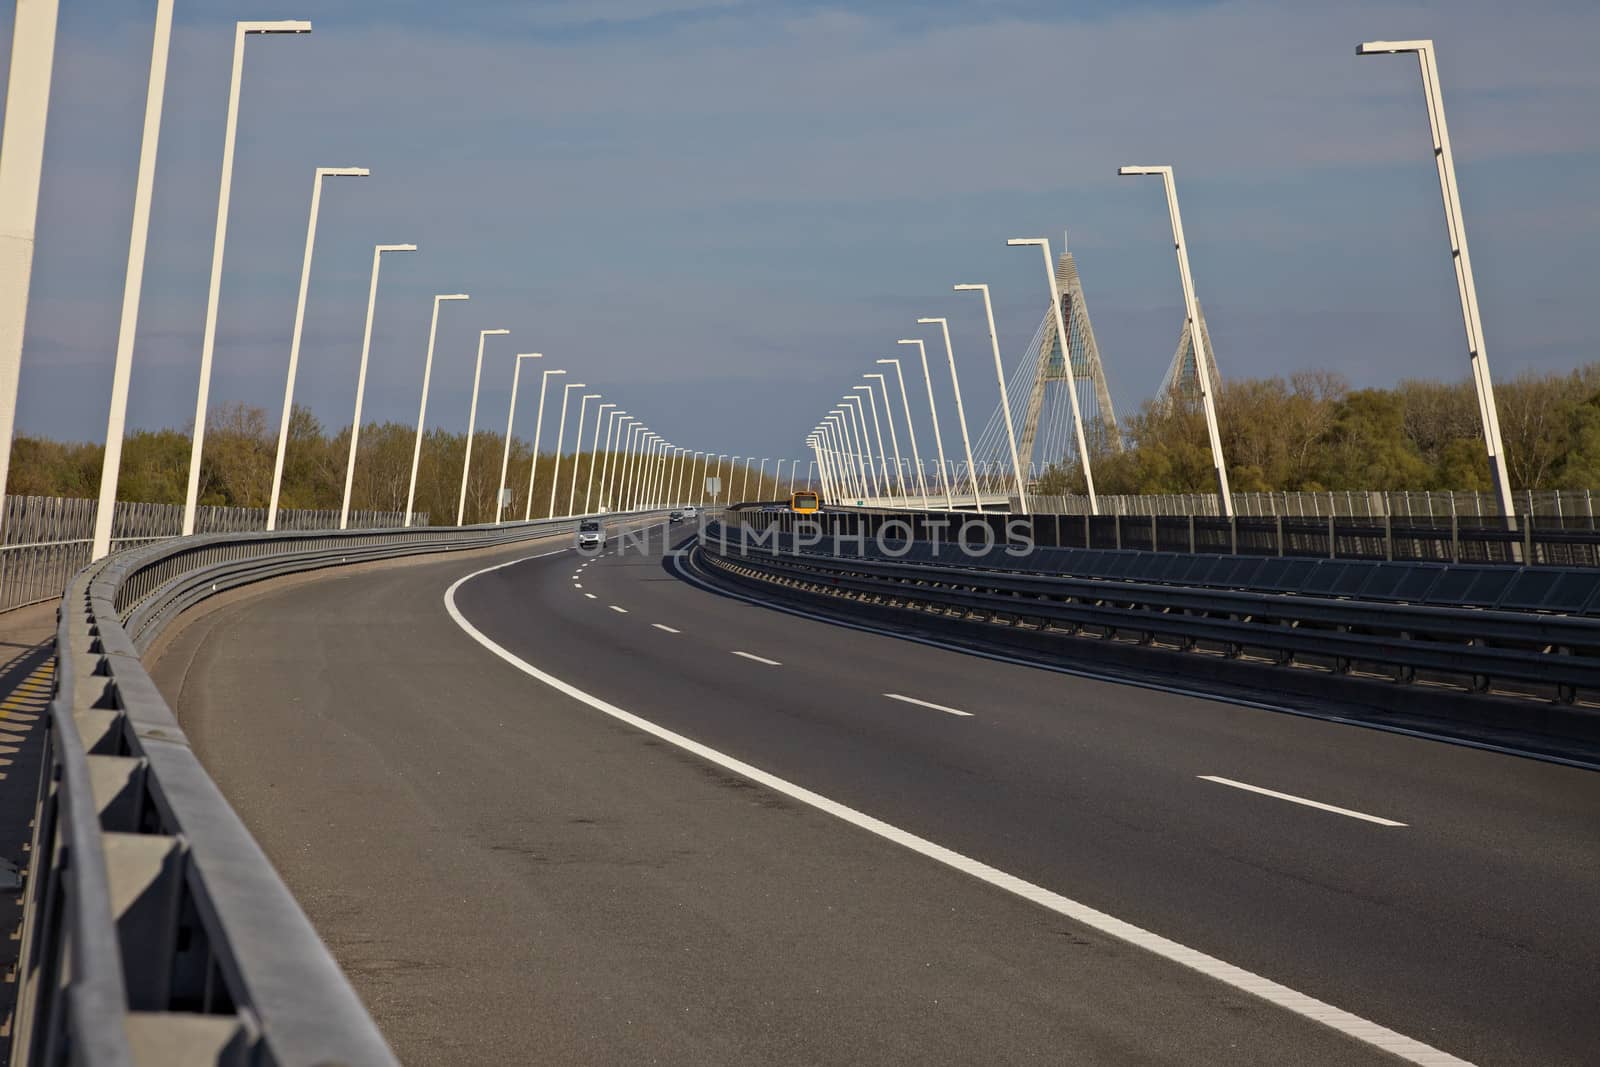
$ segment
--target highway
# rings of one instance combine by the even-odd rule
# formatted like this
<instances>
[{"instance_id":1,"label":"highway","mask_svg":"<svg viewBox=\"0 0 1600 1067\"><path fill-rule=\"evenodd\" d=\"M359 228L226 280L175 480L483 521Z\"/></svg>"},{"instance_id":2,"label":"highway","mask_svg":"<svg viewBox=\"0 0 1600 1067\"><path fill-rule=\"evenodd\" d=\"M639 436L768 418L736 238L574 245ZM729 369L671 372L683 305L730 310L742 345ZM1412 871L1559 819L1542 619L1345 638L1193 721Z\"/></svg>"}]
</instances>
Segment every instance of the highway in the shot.
<instances>
[{"instance_id":1,"label":"highway","mask_svg":"<svg viewBox=\"0 0 1600 1067\"><path fill-rule=\"evenodd\" d=\"M1396 1051L1420 1062L1584 1063L1600 1045L1594 1002L1600 934L1586 917L1600 897L1600 778L1591 772L1155 688L1078 677L818 621L702 589L691 561L630 553L583 560L561 542L358 570L273 586L196 613L151 666L209 770L263 845L407 1063L1389 1062Z\"/></svg>"}]
</instances>

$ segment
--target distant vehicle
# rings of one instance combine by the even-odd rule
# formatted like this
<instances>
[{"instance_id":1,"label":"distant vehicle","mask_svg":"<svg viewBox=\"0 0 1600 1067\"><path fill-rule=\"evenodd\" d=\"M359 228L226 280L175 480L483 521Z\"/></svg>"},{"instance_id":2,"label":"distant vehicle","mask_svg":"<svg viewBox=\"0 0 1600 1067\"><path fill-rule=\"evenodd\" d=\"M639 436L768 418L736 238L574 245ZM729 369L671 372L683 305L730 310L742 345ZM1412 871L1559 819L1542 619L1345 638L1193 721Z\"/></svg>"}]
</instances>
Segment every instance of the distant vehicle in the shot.
<instances>
[{"instance_id":1,"label":"distant vehicle","mask_svg":"<svg viewBox=\"0 0 1600 1067\"><path fill-rule=\"evenodd\" d=\"M691 519L696 517L698 513L696 506L688 505L682 511L682 517L686 519Z\"/></svg>"},{"instance_id":2,"label":"distant vehicle","mask_svg":"<svg viewBox=\"0 0 1600 1067\"><path fill-rule=\"evenodd\" d=\"M810 491L800 491L792 494L790 501L790 511L799 514L814 514L821 510L821 499L818 493Z\"/></svg>"},{"instance_id":3,"label":"distant vehicle","mask_svg":"<svg viewBox=\"0 0 1600 1067\"><path fill-rule=\"evenodd\" d=\"M603 526L599 520L591 519L581 521L576 537L576 544L579 549L593 548L597 549L604 547L606 538Z\"/></svg>"},{"instance_id":4,"label":"distant vehicle","mask_svg":"<svg viewBox=\"0 0 1600 1067\"><path fill-rule=\"evenodd\" d=\"M680 510L674 509L669 514L669 521L673 522L677 522L682 520L684 516L684 512Z\"/></svg>"}]
</instances>

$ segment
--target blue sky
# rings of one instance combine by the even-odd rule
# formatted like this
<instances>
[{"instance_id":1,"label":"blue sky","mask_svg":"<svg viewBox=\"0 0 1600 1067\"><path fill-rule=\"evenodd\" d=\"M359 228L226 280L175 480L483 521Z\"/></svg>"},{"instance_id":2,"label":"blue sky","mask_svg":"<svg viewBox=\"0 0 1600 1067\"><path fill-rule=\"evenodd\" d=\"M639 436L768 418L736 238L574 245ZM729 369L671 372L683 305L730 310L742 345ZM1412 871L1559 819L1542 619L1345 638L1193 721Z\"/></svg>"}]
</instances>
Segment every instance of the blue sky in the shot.
<instances>
[{"instance_id":1,"label":"blue sky","mask_svg":"<svg viewBox=\"0 0 1600 1067\"><path fill-rule=\"evenodd\" d=\"M419 254L385 260L365 415L414 420L432 292L470 291L442 320L429 424L465 428L477 329L507 326L513 337L491 340L480 424L500 428L514 351L542 351L682 445L758 455L798 455L805 431L924 315L950 315L969 416L978 425L996 400L978 300L948 290L952 282L990 282L1007 362L1020 355L1045 305L1038 255L1005 248L1005 237L1071 234L1118 410L1131 411L1158 386L1181 328L1180 295L1158 184L1115 177L1120 163L1175 165L1196 279L1224 374L1256 375L1332 366L1361 386L1466 374L1460 324L1414 59L1353 55L1363 38L1436 38L1491 355L1498 378L1600 359L1592 250L1600 227L1594 176L1600 150L1600 11L1594 4L974 3L841 5L694 0L431 3L178 3L130 413L132 426L185 426L193 410L235 18L311 18L310 37L254 39L248 49L212 400L279 409L314 166L368 165L374 176L325 187L297 398L333 426L349 420L373 243L416 242ZM90 440L103 436L155 3L64 3L19 408L19 431Z\"/></svg>"}]
</instances>

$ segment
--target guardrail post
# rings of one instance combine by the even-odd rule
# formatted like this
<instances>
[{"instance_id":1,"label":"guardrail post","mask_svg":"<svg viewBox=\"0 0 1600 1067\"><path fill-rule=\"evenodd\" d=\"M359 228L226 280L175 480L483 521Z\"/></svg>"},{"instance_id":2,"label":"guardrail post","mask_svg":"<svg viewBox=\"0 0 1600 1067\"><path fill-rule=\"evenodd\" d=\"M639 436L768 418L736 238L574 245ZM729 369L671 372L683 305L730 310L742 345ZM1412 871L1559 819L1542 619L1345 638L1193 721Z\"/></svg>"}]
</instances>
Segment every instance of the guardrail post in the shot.
<instances>
[{"instance_id":1,"label":"guardrail post","mask_svg":"<svg viewBox=\"0 0 1600 1067\"><path fill-rule=\"evenodd\" d=\"M1278 556L1283 558L1286 554L1284 523L1284 517L1280 514L1275 514L1275 518L1277 549Z\"/></svg>"},{"instance_id":2,"label":"guardrail post","mask_svg":"<svg viewBox=\"0 0 1600 1067\"><path fill-rule=\"evenodd\" d=\"M1327 523L1328 541L1328 559L1337 559L1337 541L1335 521L1334 515L1330 512Z\"/></svg>"},{"instance_id":3,"label":"guardrail post","mask_svg":"<svg viewBox=\"0 0 1600 1067\"><path fill-rule=\"evenodd\" d=\"M1086 549L1094 547L1091 540L1092 529L1089 512L1085 511L1083 515L1084 539L1084 546Z\"/></svg>"},{"instance_id":4,"label":"guardrail post","mask_svg":"<svg viewBox=\"0 0 1600 1067\"><path fill-rule=\"evenodd\" d=\"M1114 516L1115 538L1115 548L1119 550L1123 548L1122 533L1121 514Z\"/></svg>"},{"instance_id":5,"label":"guardrail post","mask_svg":"<svg viewBox=\"0 0 1600 1067\"><path fill-rule=\"evenodd\" d=\"M1460 563L1460 536L1458 516L1452 511L1451 520L1451 563Z\"/></svg>"},{"instance_id":6,"label":"guardrail post","mask_svg":"<svg viewBox=\"0 0 1600 1067\"><path fill-rule=\"evenodd\" d=\"M1529 566L1534 564L1532 533L1533 517L1530 498L1530 511L1525 517L1523 525L1523 564Z\"/></svg>"},{"instance_id":7,"label":"guardrail post","mask_svg":"<svg viewBox=\"0 0 1600 1067\"><path fill-rule=\"evenodd\" d=\"M1152 551L1159 551L1160 549L1158 538L1157 522L1157 518L1153 511L1150 517L1150 531Z\"/></svg>"},{"instance_id":8,"label":"guardrail post","mask_svg":"<svg viewBox=\"0 0 1600 1067\"><path fill-rule=\"evenodd\" d=\"M1394 557L1393 548L1392 515L1386 508L1384 520L1385 559L1392 561Z\"/></svg>"},{"instance_id":9,"label":"guardrail post","mask_svg":"<svg viewBox=\"0 0 1600 1067\"><path fill-rule=\"evenodd\" d=\"M1232 555L1238 555L1238 520L1237 515L1229 517L1230 533L1230 550Z\"/></svg>"},{"instance_id":10,"label":"guardrail post","mask_svg":"<svg viewBox=\"0 0 1600 1067\"><path fill-rule=\"evenodd\" d=\"M1196 537L1196 524L1194 515L1192 511L1188 517L1188 528L1189 550L1190 554L1194 554L1197 552Z\"/></svg>"}]
</instances>

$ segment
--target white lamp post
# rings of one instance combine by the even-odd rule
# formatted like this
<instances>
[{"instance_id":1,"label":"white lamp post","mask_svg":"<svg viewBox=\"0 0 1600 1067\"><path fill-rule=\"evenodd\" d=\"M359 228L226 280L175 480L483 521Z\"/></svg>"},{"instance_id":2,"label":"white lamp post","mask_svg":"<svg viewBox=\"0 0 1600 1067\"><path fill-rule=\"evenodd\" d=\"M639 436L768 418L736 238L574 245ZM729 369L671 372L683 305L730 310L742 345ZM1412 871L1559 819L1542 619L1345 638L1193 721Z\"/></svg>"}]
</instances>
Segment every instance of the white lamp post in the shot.
<instances>
[{"instance_id":1,"label":"white lamp post","mask_svg":"<svg viewBox=\"0 0 1600 1067\"><path fill-rule=\"evenodd\" d=\"M877 471L871 461L871 444L861 398L852 392L842 398L853 418L851 429L858 458L863 468L863 478L871 495L876 498L882 495Z\"/></svg>"},{"instance_id":2,"label":"white lamp post","mask_svg":"<svg viewBox=\"0 0 1600 1067\"><path fill-rule=\"evenodd\" d=\"M913 460L916 470L919 488L923 500L922 507L927 508L928 496L924 474L915 438L914 423L912 419L901 364L898 359L877 359L877 363L883 365L892 364L895 369L902 399L902 406L907 423ZM893 427L892 412L889 419ZM886 399L886 410L888 404Z\"/></svg>"},{"instance_id":3,"label":"white lamp post","mask_svg":"<svg viewBox=\"0 0 1600 1067\"><path fill-rule=\"evenodd\" d=\"M0 137L0 501L5 497L28 305L58 17L58 0L33 0L15 5L3 133ZM158 11L157 45L163 48L161 15ZM154 151L148 136L148 113L145 146ZM142 148L141 175L145 165Z\"/></svg>"},{"instance_id":4,"label":"white lamp post","mask_svg":"<svg viewBox=\"0 0 1600 1067\"><path fill-rule=\"evenodd\" d=\"M599 506L601 510L616 510L612 508L607 509L608 492L614 446L613 441L620 445L620 436L622 428L630 421L627 413L619 408L608 417L606 441L601 467L601 481Z\"/></svg>"},{"instance_id":5,"label":"white lamp post","mask_svg":"<svg viewBox=\"0 0 1600 1067\"><path fill-rule=\"evenodd\" d=\"M983 283L971 284L964 283L953 286L954 291L976 291L982 294L1000 394L1002 410L1021 513L1027 514L1025 479L1022 474L1016 443L1016 438L993 313L989 286ZM1065 356L1070 360L1070 353ZM1063 343L1064 354L1066 349Z\"/></svg>"},{"instance_id":6,"label":"white lamp post","mask_svg":"<svg viewBox=\"0 0 1600 1067\"><path fill-rule=\"evenodd\" d=\"M544 371L541 377L540 397L536 421L536 432L533 449L524 521L531 521L531 513L535 479L540 452L540 446L544 405L549 378L554 375L563 375L568 372L564 369L552 369Z\"/></svg>"},{"instance_id":7,"label":"white lamp post","mask_svg":"<svg viewBox=\"0 0 1600 1067\"><path fill-rule=\"evenodd\" d=\"M942 443L942 437L924 342L920 339L899 339L897 344L917 345L925 380L932 423L934 432L940 477L946 498L948 511L954 509L953 501ZM907 420L910 425L910 413L907 407Z\"/></svg>"},{"instance_id":8,"label":"white lamp post","mask_svg":"<svg viewBox=\"0 0 1600 1067\"><path fill-rule=\"evenodd\" d=\"M158 0L128 257L99 494L90 560L98 560L109 553L125 425L125 416L146 249L172 19L173 0ZM14 35L12 69L21 82L31 60L36 71L41 59L47 71L52 63L53 41L43 57L31 57L18 64L18 40ZM10 92L20 105L26 91L13 81ZM30 202L17 205L32 213L37 201L37 181ZM28 286L17 279L12 288L19 288L25 310ZM0 460L0 500L4 499L5 460ZM10 193L9 184L0 176L0 203ZM56 6L51 2L49 16L52 33ZM39 107L48 105L49 92L43 92ZM7 449L11 438L10 427L4 429ZM12 374L12 405L17 377ZM11 143L12 131L7 131L5 141ZM32 47L26 39L19 46Z\"/></svg>"},{"instance_id":9,"label":"white lamp post","mask_svg":"<svg viewBox=\"0 0 1600 1067\"><path fill-rule=\"evenodd\" d=\"M856 483L854 468L849 463L843 451L841 432L841 417L831 412L824 420L824 437L828 444L830 469L841 491L841 498L852 496L862 496Z\"/></svg>"},{"instance_id":10,"label":"white lamp post","mask_svg":"<svg viewBox=\"0 0 1600 1067\"><path fill-rule=\"evenodd\" d=\"M886 375L882 373L863 374L864 379L877 380L882 396L885 416L890 430L891 444L895 461L896 480L899 486L901 497L903 502L908 495L898 444L897 433L886 383Z\"/></svg>"},{"instance_id":11,"label":"white lamp post","mask_svg":"<svg viewBox=\"0 0 1600 1067\"><path fill-rule=\"evenodd\" d=\"M370 174L369 169L352 167L336 168L320 167L315 169L302 269L289 357L284 399L265 529L269 531L275 530L292 408L309 282L318 220L323 179L327 177L364 177Z\"/></svg>"},{"instance_id":12,"label":"white lamp post","mask_svg":"<svg viewBox=\"0 0 1600 1067\"><path fill-rule=\"evenodd\" d=\"M570 482L568 511L566 515L570 517L575 514L575 494L579 463L581 456L581 439L582 429L586 415L587 400L599 398L602 394L597 392L582 395L580 401L580 410L575 433L573 471Z\"/></svg>"},{"instance_id":13,"label":"white lamp post","mask_svg":"<svg viewBox=\"0 0 1600 1067\"><path fill-rule=\"evenodd\" d=\"M842 399L840 413L845 429L845 447L852 460L853 471L858 474L863 498L874 496L877 489L866 466L859 428L859 410Z\"/></svg>"},{"instance_id":14,"label":"white lamp post","mask_svg":"<svg viewBox=\"0 0 1600 1067\"><path fill-rule=\"evenodd\" d=\"M437 294L434 299L415 438L413 458L410 476L404 526L410 527L412 519L427 405L431 381L431 371L434 355L440 303L444 301L464 301L470 299L468 294Z\"/></svg>"},{"instance_id":15,"label":"white lamp post","mask_svg":"<svg viewBox=\"0 0 1600 1067\"><path fill-rule=\"evenodd\" d=\"M1204 414L1208 432L1221 513L1225 517L1232 517L1234 513L1228 476L1222 448L1210 381L1211 354L1206 349L1188 257L1174 181L1173 168L1164 166L1122 166L1117 173L1126 176L1147 175L1160 176L1163 181L1184 298L1192 348L1195 356L1196 379L1201 395Z\"/></svg>"},{"instance_id":16,"label":"white lamp post","mask_svg":"<svg viewBox=\"0 0 1600 1067\"><path fill-rule=\"evenodd\" d=\"M661 441L660 435L653 431L648 431L639 445L638 472L637 508L642 510L652 508L655 503L653 494L655 469L655 457Z\"/></svg>"},{"instance_id":17,"label":"white lamp post","mask_svg":"<svg viewBox=\"0 0 1600 1067\"><path fill-rule=\"evenodd\" d=\"M565 386L562 396L562 406L555 452L555 465L553 470L549 506L548 517L554 518L554 508L562 456L562 443L564 439L564 429L570 392L576 388L586 388L586 383L570 383ZM581 418L579 436L581 437Z\"/></svg>"},{"instance_id":18,"label":"white lamp post","mask_svg":"<svg viewBox=\"0 0 1600 1067\"><path fill-rule=\"evenodd\" d=\"M887 453L884 447L881 429L881 424L878 414L875 393L870 385L853 386L856 391L864 392L867 396L872 414L874 436L878 446L877 461L877 470L882 472L884 487L884 494L887 498L892 487L888 476L887 465Z\"/></svg>"},{"instance_id":19,"label":"white lamp post","mask_svg":"<svg viewBox=\"0 0 1600 1067\"><path fill-rule=\"evenodd\" d=\"M1097 496L1094 484L1074 374L1072 370L1068 339L1061 304L1061 300L1048 238L1025 239L1012 238L1007 243L1011 246L1038 246L1042 254L1059 342L1062 346L1063 363L1081 468L1083 472L1091 514L1098 514Z\"/></svg>"},{"instance_id":20,"label":"white lamp post","mask_svg":"<svg viewBox=\"0 0 1600 1067\"><path fill-rule=\"evenodd\" d=\"M628 442L620 472L617 496L622 510L633 511L636 500L636 479L635 475L637 450L644 438L647 428L642 422L635 420L628 433Z\"/></svg>"},{"instance_id":21,"label":"white lamp post","mask_svg":"<svg viewBox=\"0 0 1600 1067\"><path fill-rule=\"evenodd\" d=\"M607 402L597 407L597 414L591 444L591 461L586 482L585 509L583 514L592 514L591 505L596 469L600 462L599 441L600 426L607 410L619 407L615 402ZM608 429L607 442L609 448L609 432L610 424L607 420Z\"/></svg>"},{"instance_id":22,"label":"white lamp post","mask_svg":"<svg viewBox=\"0 0 1600 1067\"><path fill-rule=\"evenodd\" d=\"M490 329L480 331L468 425L456 523L458 527L464 524L464 512L475 429L475 419L478 400L485 341L486 336L510 334L508 329Z\"/></svg>"},{"instance_id":23,"label":"white lamp post","mask_svg":"<svg viewBox=\"0 0 1600 1067\"><path fill-rule=\"evenodd\" d=\"M1418 57L1437 170L1458 287L1458 294L1491 474L1502 517L1509 526L1514 524L1513 506L1496 405L1464 223L1436 60L1434 41L1428 40L1365 42L1358 47L1357 55L1415 53ZM1176 227L1177 213L1175 195L1172 209Z\"/></svg>"},{"instance_id":24,"label":"white lamp post","mask_svg":"<svg viewBox=\"0 0 1600 1067\"><path fill-rule=\"evenodd\" d=\"M251 35L302 34L311 32L311 23L306 21L241 21L236 23L231 82L226 122L220 186L206 317L202 341L201 361L182 532L186 536L194 533L201 462L214 349L230 197L245 41Z\"/></svg>"},{"instance_id":25,"label":"white lamp post","mask_svg":"<svg viewBox=\"0 0 1600 1067\"><path fill-rule=\"evenodd\" d=\"M384 252L413 252L418 249L414 244L376 245L374 250L368 303L351 430L351 439L341 509L340 530L347 528L355 463L357 452L365 385L369 358L372 329L381 258ZM284 430L287 430L287 407L285 413Z\"/></svg>"},{"instance_id":26,"label":"white lamp post","mask_svg":"<svg viewBox=\"0 0 1600 1067\"><path fill-rule=\"evenodd\" d=\"M514 416L518 391L520 383L520 368L523 360L543 358L541 353L524 353L515 355L513 379L499 482L495 498L496 504L495 523L500 525L504 520L505 506L502 502L504 496L511 446L514 430Z\"/></svg>"},{"instance_id":27,"label":"white lamp post","mask_svg":"<svg viewBox=\"0 0 1600 1067\"><path fill-rule=\"evenodd\" d=\"M955 363L947 319L940 317L924 317L917 320L919 324L939 324L942 330L952 379L952 384L958 415L958 423L961 429L967 460L968 471L972 484L976 509L979 514L984 513L977 484L974 463Z\"/></svg>"}]
</instances>

